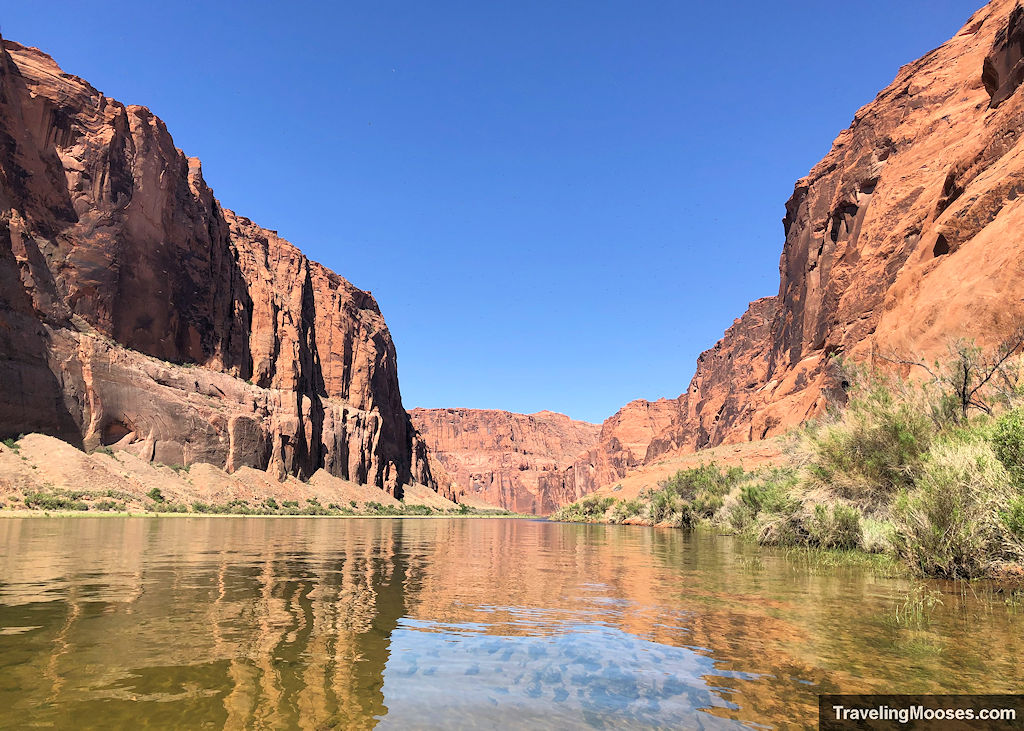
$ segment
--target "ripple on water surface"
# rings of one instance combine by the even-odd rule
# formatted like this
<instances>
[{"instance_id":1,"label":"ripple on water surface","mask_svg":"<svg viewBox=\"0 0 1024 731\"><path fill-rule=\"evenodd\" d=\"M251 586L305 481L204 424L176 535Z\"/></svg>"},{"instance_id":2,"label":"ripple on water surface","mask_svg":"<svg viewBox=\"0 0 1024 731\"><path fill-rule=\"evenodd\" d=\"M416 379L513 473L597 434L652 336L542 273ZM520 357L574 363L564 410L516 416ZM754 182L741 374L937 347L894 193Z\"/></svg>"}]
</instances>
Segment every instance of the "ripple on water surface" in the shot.
<instances>
[{"instance_id":1,"label":"ripple on water surface","mask_svg":"<svg viewBox=\"0 0 1024 731\"><path fill-rule=\"evenodd\" d=\"M760 551L731 539L636 527L586 526L510 520L159 519L72 518L0 520L0 726L176 726L221 728L334 727L682 727L782 726L813 723L820 692L1016 692L1023 683L1017 663L1024 622L1015 607L940 585L929 586L943 598L926 622L910 625L893 620L912 585L854 568L815 569L789 555Z\"/></svg>"}]
</instances>

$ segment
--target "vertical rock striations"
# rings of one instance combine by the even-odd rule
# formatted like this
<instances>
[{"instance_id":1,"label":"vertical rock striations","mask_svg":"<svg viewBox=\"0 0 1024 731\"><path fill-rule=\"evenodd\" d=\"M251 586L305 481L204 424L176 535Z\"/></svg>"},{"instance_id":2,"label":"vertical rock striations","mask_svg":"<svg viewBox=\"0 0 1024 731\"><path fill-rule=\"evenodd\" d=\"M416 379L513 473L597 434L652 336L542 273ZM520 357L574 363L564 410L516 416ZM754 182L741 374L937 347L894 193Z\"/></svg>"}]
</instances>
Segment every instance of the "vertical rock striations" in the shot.
<instances>
[{"instance_id":1,"label":"vertical rock striations","mask_svg":"<svg viewBox=\"0 0 1024 731\"><path fill-rule=\"evenodd\" d=\"M852 124L837 137L829 154L798 182L786 207L779 295L754 301L714 347L701 355L688 391L672 402L632 402L605 423L599 445L587 458L597 486L612 483L638 462L652 462L665 454L776 435L821 412L839 387L828 360L839 353L864 362L889 353L941 356L950 337L967 336L988 344L1005 337L1024 316L1024 96L1024 9L1018 0L994 0L974 14L951 40L900 70L894 82L855 114ZM657 408L669 422L659 433L651 429L650 410ZM627 446L617 434L627 427L637 435L652 435Z\"/></svg>"},{"instance_id":2,"label":"vertical rock striations","mask_svg":"<svg viewBox=\"0 0 1024 731\"><path fill-rule=\"evenodd\" d=\"M415 409L409 412L414 425L428 446L431 453L443 465L457 491L516 512L546 514L582 496L576 485L573 466L576 456L596 443L600 426L573 420L562 414L547 411L528 415L491 410L463 409Z\"/></svg>"},{"instance_id":3,"label":"vertical rock striations","mask_svg":"<svg viewBox=\"0 0 1024 731\"><path fill-rule=\"evenodd\" d=\"M374 298L306 257L289 242L220 206L203 179L200 163L178 151L163 122L144 107L122 105L62 70L43 52L3 40L0 52L0 382L0 436L42 431L87 448L113 444L166 464L214 463L232 470L246 465L307 478L321 467L334 475L383 487L396 494L410 481L434 485L424 448L401 405L394 345Z\"/></svg>"}]
</instances>

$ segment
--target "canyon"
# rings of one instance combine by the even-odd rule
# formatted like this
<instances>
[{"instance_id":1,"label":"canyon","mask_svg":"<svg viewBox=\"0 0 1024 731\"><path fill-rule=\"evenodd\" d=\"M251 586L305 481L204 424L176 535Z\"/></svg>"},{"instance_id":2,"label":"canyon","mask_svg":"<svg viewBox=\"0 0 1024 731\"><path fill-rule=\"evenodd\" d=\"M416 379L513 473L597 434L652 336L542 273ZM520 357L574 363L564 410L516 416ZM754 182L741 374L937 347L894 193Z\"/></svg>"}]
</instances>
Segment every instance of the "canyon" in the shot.
<instances>
[{"instance_id":1,"label":"canyon","mask_svg":"<svg viewBox=\"0 0 1024 731\"><path fill-rule=\"evenodd\" d=\"M949 41L899 70L895 80L855 114L851 125L837 136L825 158L797 183L784 211L779 293L753 301L716 344L699 356L690 385L678 398L631 402L602 423L597 443L580 453L563 472L561 494L583 496L639 473L650 487L688 456L713 447L775 438L844 401L844 382L834 360L837 356L878 368L893 368L891 360L941 359L951 341L963 337L988 347L1004 339L1024 321L1024 198L1024 98L1018 89L1024 77L1024 9L1017 0L994 0L977 11Z\"/></svg>"},{"instance_id":2,"label":"canyon","mask_svg":"<svg viewBox=\"0 0 1024 731\"><path fill-rule=\"evenodd\" d=\"M562 414L547 412L525 415L496 410L454 409L415 409L409 412L414 425L427 445L430 454L440 462L460 500L475 499L518 513L549 514L559 507L583 496L577 489L574 477L574 464L576 456L596 445L600 430L599 425L573 420Z\"/></svg>"},{"instance_id":3,"label":"canyon","mask_svg":"<svg viewBox=\"0 0 1024 731\"><path fill-rule=\"evenodd\" d=\"M103 447L131 453L147 461L181 467L205 462L232 472L247 467L306 480L319 471L349 482L374 485L400 498L406 485L441 486L430 470L426 451L401 403L394 343L373 297L304 255L288 241L223 207L204 181L200 162L177 149L164 123L145 107L121 104L63 70L45 53L4 39L0 51L0 383L0 439L38 431L90 451Z\"/></svg>"},{"instance_id":4,"label":"canyon","mask_svg":"<svg viewBox=\"0 0 1024 731\"><path fill-rule=\"evenodd\" d=\"M207 462L231 472L247 466L306 481L319 470L343 480L374 485L399 498L405 485L424 484L448 498L479 500L538 515L640 473L651 481L685 456L727 445L772 441L844 400L844 381L835 357L913 374L892 360L941 358L952 338L967 337L991 346L1024 322L1024 202L1024 100L1024 9L1017 0L994 0L976 12L952 39L899 70L893 82L856 113L824 158L797 182L785 207L778 293L754 300L714 346L700 355L687 390L676 398L632 401L599 426L549 412L527 415L472 409L403 409L394 345L374 298L305 256L281 237L222 207L204 181L200 162L176 149L163 123L144 107L122 105L63 71L45 53L5 40L0 61L0 381L0 438L33 431L53 435L87 451L106 446L169 466Z\"/></svg>"}]
</instances>

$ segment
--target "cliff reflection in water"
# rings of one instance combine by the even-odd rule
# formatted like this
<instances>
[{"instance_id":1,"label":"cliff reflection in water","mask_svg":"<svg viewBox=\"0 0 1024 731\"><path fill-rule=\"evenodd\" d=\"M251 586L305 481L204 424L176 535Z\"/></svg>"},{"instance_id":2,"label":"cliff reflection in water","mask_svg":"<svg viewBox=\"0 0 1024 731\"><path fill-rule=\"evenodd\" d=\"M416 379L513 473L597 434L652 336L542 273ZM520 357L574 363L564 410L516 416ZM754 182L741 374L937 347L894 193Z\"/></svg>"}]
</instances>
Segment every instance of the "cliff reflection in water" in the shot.
<instances>
[{"instance_id":1,"label":"cliff reflection in water","mask_svg":"<svg viewBox=\"0 0 1024 731\"><path fill-rule=\"evenodd\" d=\"M409 568L401 544L401 521L370 521L81 519L0 522L5 556L2 564L0 662L8 680L0 690L0 719L26 718L39 708L42 722L106 725L148 719L189 726L197 720L228 728L372 725L372 718L386 714L382 686L390 635L405 612L405 586L423 567Z\"/></svg>"},{"instance_id":2,"label":"cliff reflection in water","mask_svg":"<svg viewBox=\"0 0 1024 731\"><path fill-rule=\"evenodd\" d=\"M893 601L907 588L901 583L852 570L810 571L782 555L760 553L725 539L634 527L564 525L508 520L10 519L0 522L0 725L118 726L138 725L245 728L493 725L501 721L546 726L645 726L700 723L706 727L815 718L817 693L834 690L1011 691L1020 686L1021 615L970 597L948 597L926 628L907 629L891 623Z\"/></svg>"}]
</instances>

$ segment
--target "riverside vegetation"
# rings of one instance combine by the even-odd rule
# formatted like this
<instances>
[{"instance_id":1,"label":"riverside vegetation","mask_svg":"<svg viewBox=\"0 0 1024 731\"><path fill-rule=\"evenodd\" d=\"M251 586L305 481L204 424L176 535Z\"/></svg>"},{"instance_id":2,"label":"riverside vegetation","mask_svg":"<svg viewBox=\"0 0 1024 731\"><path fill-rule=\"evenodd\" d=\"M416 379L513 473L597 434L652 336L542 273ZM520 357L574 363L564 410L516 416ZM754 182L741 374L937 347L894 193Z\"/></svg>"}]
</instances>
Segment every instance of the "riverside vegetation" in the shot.
<instances>
[{"instance_id":1,"label":"riverside vegetation","mask_svg":"<svg viewBox=\"0 0 1024 731\"><path fill-rule=\"evenodd\" d=\"M1024 575L1024 392L1020 349L1024 339L1019 333L989 352L963 340L949 345L949 356L942 364L882 358L904 367L907 379L836 362L847 394L847 404L794 433L791 465L748 472L739 467L723 469L712 463L678 473L630 501L593 495L559 510L551 518L566 521L624 523L692 528L700 526L741 534L766 545L795 546L885 554L900 560L915 574L956 579ZM928 375L926 379L912 377L916 369Z\"/></svg>"},{"instance_id":2,"label":"riverside vegetation","mask_svg":"<svg viewBox=\"0 0 1024 731\"><path fill-rule=\"evenodd\" d=\"M448 509L419 504L386 505L375 501L360 503L353 501L343 504L333 502L325 504L314 498L303 500L277 500L272 497L263 500L234 499L224 502L193 501L189 503L168 501L157 487L148 493L148 502L140 510L148 514L181 514L255 516L351 516L356 517L447 516L485 516L520 517L514 513L502 509L473 507L464 504ZM26 494L21 502L22 509L39 511L138 514L140 509L130 505L135 496L115 490L98 491L51 489ZM19 509L18 498L12 497L7 505L0 504L0 508Z\"/></svg>"},{"instance_id":3,"label":"riverside vegetation","mask_svg":"<svg viewBox=\"0 0 1024 731\"><path fill-rule=\"evenodd\" d=\"M447 509L418 504L387 505L372 501L365 503L350 501L346 504L334 503L323 504L316 498L306 499L301 505L299 500L277 500L272 497L262 500L233 499L226 502L175 502L166 500L158 487L148 493L149 500L142 508L142 512L153 514L187 514L249 516L377 516L390 517L413 516L486 516L519 517L514 513L500 509L482 508L462 504L457 508ZM25 494L20 506L28 510L63 512L119 513L139 513L130 503L136 497L116 490L97 491L52 489ZM8 508L18 510L17 498L9 498Z\"/></svg>"}]
</instances>

